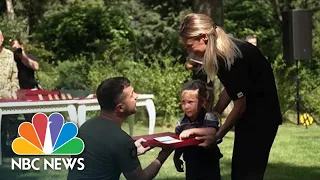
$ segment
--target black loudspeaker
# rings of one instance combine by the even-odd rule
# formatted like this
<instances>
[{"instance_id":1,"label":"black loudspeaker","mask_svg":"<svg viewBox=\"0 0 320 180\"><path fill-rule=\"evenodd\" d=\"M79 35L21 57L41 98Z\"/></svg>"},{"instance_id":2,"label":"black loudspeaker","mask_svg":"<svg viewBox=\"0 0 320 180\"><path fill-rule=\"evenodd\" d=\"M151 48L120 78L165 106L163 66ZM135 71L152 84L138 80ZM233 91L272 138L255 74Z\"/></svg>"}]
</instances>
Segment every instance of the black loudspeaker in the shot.
<instances>
[{"instance_id":1,"label":"black loudspeaker","mask_svg":"<svg viewBox=\"0 0 320 180\"><path fill-rule=\"evenodd\" d=\"M308 10L290 10L282 12L283 24L283 44L284 56L285 60L289 61L302 60L311 60L312 56L312 12Z\"/></svg>"}]
</instances>

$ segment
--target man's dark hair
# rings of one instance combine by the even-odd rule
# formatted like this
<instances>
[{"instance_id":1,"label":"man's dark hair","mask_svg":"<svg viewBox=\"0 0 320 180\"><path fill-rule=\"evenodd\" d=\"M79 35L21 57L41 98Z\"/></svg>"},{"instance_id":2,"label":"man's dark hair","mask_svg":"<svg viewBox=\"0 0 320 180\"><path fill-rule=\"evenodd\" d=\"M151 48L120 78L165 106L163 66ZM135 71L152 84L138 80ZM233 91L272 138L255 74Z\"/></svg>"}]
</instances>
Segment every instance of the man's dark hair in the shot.
<instances>
[{"instance_id":1,"label":"man's dark hair","mask_svg":"<svg viewBox=\"0 0 320 180\"><path fill-rule=\"evenodd\" d=\"M113 78L104 79L106 80L102 81L97 90L96 93L99 104L102 110L108 111L112 111L115 109L116 105L120 103L124 97L122 93L125 88L130 86L130 80L125 77L111 77Z\"/></svg>"},{"instance_id":2,"label":"man's dark hair","mask_svg":"<svg viewBox=\"0 0 320 180\"><path fill-rule=\"evenodd\" d=\"M187 90L197 90L198 88L198 96L199 100L207 100L208 98L208 93L207 88L205 83L200 80L192 80L187 82L182 86L180 94L184 91Z\"/></svg>"}]
</instances>

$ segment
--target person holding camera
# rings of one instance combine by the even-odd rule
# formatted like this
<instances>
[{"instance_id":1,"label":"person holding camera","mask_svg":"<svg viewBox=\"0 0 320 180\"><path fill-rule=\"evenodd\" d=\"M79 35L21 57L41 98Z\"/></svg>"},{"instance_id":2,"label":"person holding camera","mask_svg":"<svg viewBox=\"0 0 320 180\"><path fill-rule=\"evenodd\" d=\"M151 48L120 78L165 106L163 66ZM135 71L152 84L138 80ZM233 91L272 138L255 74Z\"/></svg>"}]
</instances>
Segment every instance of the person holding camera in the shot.
<instances>
[{"instance_id":1,"label":"person holding camera","mask_svg":"<svg viewBox=\"0 0 320 180\"><path fill-rule=\"evenodd\" d=\"M23 45L21 41L17 39L13 39L10 43L11 49L13 51L14 55L14 59L16 62L18 71L18 75L19 85L21 89L33 89L38 88L39 90L39 85L35 77L35 71L37 71L39 67L39 65L37 61L35 61L35 57L31 54L25 52ZM34 114L24 114L24 116L25 120L31 122Z\"/></svg>"},{"instance_id":2,"label":"person holding camera","mask_svg":"<svg viewBox=\"0 0 320 180\"><path fill-rule=\"evenodd\" d=\"M14 53L14 58L17 64L19 84L21 89L30 89L39 88L38 83L35 78L35 71L37 71L39 67L39 65L37 61L35 61L35 57L31 54L25 52L24 47L21 41L17 39L13 39L12 41L11 39L11 48Z\"/></svg>"}]
</instances>

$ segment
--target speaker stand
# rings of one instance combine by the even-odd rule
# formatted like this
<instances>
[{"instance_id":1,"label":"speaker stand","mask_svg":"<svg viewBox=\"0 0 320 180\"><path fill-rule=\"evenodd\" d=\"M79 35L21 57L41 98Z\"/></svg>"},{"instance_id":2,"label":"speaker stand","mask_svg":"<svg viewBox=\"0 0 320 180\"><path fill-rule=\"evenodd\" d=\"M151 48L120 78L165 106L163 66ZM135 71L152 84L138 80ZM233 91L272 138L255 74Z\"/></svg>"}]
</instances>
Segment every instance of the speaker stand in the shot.
<instances>
[{"instance_id":1,"label":"speaker stand","mask_svg":"<svg viewBox=\"0 0 320 180\"><path fill-rule=\"evenodd\" d=\"M301 124L300 123L299 119L300 117L300 113L302 109L304 111L302 112L308 113L313 119L316 124L319 125L319 123L314 117L311 113L310 114L305 106L304 106L302 101L301 100L300 91L300 87L299 70L299 60L295 60L296 78L296 94L295 101L282 113L282 117L293 105L296 105L297 121L297 125Z\"/></svg>"}]
</instances>

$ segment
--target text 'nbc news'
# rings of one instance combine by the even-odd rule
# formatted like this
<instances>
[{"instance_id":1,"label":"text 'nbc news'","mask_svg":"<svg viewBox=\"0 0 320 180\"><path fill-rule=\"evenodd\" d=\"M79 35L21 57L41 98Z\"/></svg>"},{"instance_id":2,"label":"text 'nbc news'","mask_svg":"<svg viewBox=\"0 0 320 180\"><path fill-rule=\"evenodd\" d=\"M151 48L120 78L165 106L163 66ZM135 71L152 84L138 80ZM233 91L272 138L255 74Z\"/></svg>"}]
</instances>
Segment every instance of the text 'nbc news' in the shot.
<instances>
[{"instance_id":1,"label":"text 'nbc news'","mask_svg":"<svg viewBox=\"0 0 320 180\"><path fill-rule=\"evenodd\" d=\"M55 170L62 170L67 169L72 170L76 168L81 171L85 168L84 162L84 158L53 158L49 159L43 158L35 158L31 159L27 158L19 158L17 159L12 159L11 162L11 170L17 170L15 169L24 170L35 170L37 171L42 170L46 170L50 169Z\"/></svg>"}]
</instances>

